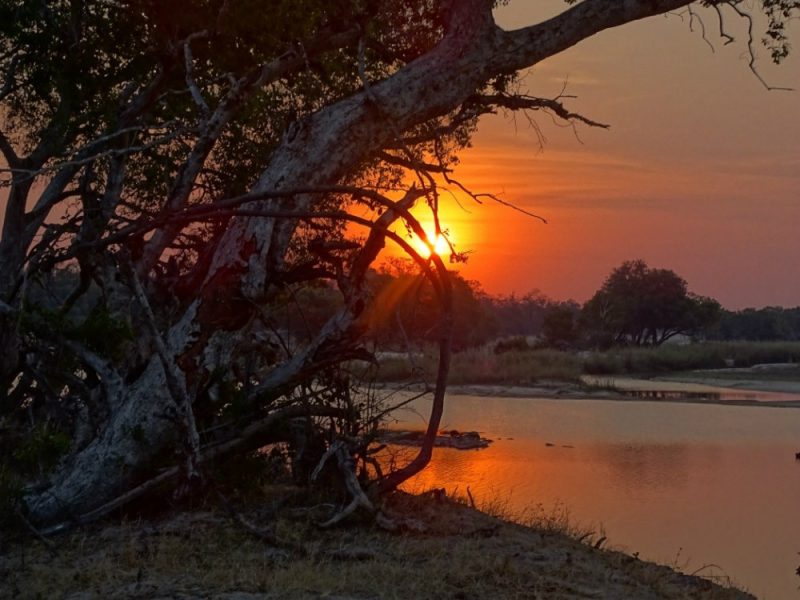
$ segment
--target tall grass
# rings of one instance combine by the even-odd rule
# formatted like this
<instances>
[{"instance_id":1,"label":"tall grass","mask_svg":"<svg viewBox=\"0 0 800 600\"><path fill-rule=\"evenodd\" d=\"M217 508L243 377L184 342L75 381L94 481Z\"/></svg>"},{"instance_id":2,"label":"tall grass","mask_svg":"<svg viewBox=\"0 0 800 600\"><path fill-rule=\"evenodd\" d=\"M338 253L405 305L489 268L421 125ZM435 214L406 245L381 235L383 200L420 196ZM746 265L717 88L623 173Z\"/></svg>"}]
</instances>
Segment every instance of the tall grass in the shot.
<instances>
[{"instance_id":1,"label":"tall grass","mask_svg":"<svg viewBox=\"0 0 800 600\"><path fill-rule=\"evenodd\" d=\"M800 363L800 342L715 342L684 345L665 345L658 347L630 348L616 349L603 352L592 352L583 354L583 371L588 374L655 374L667 372L734 367L747 367L764 363Z\"/></svg>"},{"instance_id":2,"label":"tall grass","mask_svg":"<svg viewBox=\"0 0 800 600\"><path fill-rule=\"evenodd\" d=\"M581 359L575 354L552 350L517 351L495 354L491 348L484 347L453 354L450 371L449 382L453 384L505 384L528 385L544 380L578 380L581 374ZM436 353L430 351L412 359L394 356L381 361L375 375L378 381L405 381L418 377L432 379L435 374L437 363Z\"/></svg>"},{"instance_id":3,"label":"tall grass","mask_svg":"<svg viewBox=\"0 0 800 600\"><path fill-rule=\"evenodd\" d=\"M732 367L746 367L764 363L800 363L800 342L715 342L684 345L664 345L659 347L623 348L605 351L571 352L547 349L518 350L495 354L490 347L471 349L453 355L449 381L454 384L484 384L529 385L548 380L577 381L582 374L605 375L633 374L640 375L654 375L671 372ZM381 361L375 373L379 381L406 381L416 378L431 379L435 374L437 361L435 351L429 350L416 356L413 360L402 356L393 356Z\"/></svg>"},{"instance_id":4,"label":"tall grass","mask_svg":"<svg viewBox=\"0 0 800 600\"><path fill-rule=\"evenodd\" d=\"M497 354L487 348L481 348L458 353L453 356L450 373L450 381L456 384L479 383L493 383L534 384L543 380L577 380L581 373L581 362L578 356L569 353L553 350L514 351Z\"/></svg>"}]
</instances>

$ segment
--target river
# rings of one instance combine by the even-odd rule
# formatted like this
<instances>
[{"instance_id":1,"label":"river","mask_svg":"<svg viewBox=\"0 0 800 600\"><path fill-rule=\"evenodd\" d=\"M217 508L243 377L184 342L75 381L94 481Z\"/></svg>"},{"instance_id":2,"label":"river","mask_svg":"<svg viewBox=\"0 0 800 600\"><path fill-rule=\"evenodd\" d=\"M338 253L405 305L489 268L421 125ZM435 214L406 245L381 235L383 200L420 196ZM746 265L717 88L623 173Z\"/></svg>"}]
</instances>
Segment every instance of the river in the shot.
<instances>
[{"instance_id":1,"label":"river","mask_svg":"<svg viewBox=\"0 0 800 600\"><path fill-rule=\"evenodd\" d=\"M794 453L800 451L800 410L793 408L653 401L578 400L452 395L447 400L442 429L477 430L494 441L488 449L466 451L437 447L431 466L405 486L414 492L438 486L463 495L469 487L478 505L503 503L510 513L523 518L532 511L568 511L570 523L606 534L609 546L683 570L731 581L761 598L772 600L800 598L800 578L794 573L800 563L800 464ZM429 411L430 399L417 400L410 410L397 410L393 427L421 428Z\"/></svg>"}]
</instances>

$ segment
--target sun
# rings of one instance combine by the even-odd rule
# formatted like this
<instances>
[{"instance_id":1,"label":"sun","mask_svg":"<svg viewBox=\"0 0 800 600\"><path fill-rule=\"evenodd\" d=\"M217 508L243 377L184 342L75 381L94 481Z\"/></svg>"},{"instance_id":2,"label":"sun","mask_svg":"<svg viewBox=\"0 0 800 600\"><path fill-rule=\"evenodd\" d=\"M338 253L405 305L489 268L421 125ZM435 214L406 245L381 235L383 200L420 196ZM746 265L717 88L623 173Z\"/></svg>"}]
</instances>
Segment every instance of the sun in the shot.
<instances>
[{"instance_id":1,"label":"sun","mask_svg":"<svg viewBox=\"0 0 800 600\"><path fill-rule=\"evenodd\" d=\"M436 238L433 245L434 247L433 251L440 256L444 256L450 254L450 247L447 241L443 235L439 234Z\"/></svg>"},{"instance_id":2,"label":"sun","mask_svg":"<svg viewBox=\"0 0 800 600\"><path fill-rule=\"evenodd\" d=\"M446 257L450 255L451 251L450 246L442 233L435 236L428 235L428 239L433 247L433 253L434 253L441 257ZM431 249L428 244L416 237L414 245L418 253L424 258L429 258L432 254Z\"/></svg>"}]
</instances>

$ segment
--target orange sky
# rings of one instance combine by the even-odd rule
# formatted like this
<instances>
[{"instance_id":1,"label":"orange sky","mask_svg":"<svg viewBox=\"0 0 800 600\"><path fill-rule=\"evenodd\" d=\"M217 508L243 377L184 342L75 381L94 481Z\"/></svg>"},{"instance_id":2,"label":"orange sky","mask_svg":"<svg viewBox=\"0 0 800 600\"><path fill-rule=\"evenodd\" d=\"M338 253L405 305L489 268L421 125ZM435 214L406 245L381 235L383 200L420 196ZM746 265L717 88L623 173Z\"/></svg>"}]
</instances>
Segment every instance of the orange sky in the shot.
<instances>
[{"instance_id":1,"label":"orange sky","mask_svg":"<svg viewBox=\"0 0 800 600\"><path fill-rule=\"evenodd\" d=\"M610 131L579 127L580 143L569 128L558 127L544 114L535 118L547 139L544 149L523 118L486 117L455 175L477 191L492 192L548 219L548 226L498 205L466 203L468 214L444 197L443 219L450 227L459 249L474 252L461 271L466 278L479 280L490 293L524 292L537 288L553 298L585 301L600 285L610 270L626 259L642 258L653 266L671 268L688 280L691 291L715 297L727 308L800 304L800 92L766 91L748 69L744 56L744 30L730 17L728 25L738 42L725 48L713 33L717 26L710 13L703 13L714 50L678 16L658 17L601 34L535 68L524 80L531 94L551 97L568 81L567 93L579 96L567 105L594 119L612 124ZM532 23L567 6L561 0L513 0L496 14L506 29ZM800 57L794 56L778 69L770 64L765 50L759 48L762 75L772 84L800 88ZM792 37L800 40L800 26L793 24Z\"/></svg>"}]
</instances>

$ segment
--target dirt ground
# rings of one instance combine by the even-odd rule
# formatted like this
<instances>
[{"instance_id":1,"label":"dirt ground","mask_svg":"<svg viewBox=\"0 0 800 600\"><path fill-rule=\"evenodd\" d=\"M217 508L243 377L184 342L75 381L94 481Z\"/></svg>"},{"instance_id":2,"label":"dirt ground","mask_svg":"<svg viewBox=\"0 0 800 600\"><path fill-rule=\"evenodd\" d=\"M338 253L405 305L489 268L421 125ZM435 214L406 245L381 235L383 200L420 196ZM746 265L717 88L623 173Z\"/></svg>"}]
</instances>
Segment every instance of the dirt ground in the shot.
<instances>
[{"instance_id":1,"label":"dirt ground","mask_svg":"<svg viewBox=\"0 0 800 600\"><path fill-rule=\"evenodd\" d=\"M53 539L53 549L36 540L4 540L0 557L0 598L139 599L152 598L248 600L282 598L375 599L391 598L482 599L494 598L567 599L745 599L753 596L714 582L685 574L617 552L602 548L605 539L571 530L569 524L559 520L541 521L532 527L507 522L432 493L417 497L398 493L383 506L384 524L396 527L394 532L377 526L374 519L363 517L335 529L323 530L316 525L324 512L336 509L326 504L307 507L296 505L266 517L263 509L252 508L240 513L252 526L272 528L267 540L234 523L227 513L208 511L176 514L152 520L108 522Z\"/></svg>"}]
</instances>

